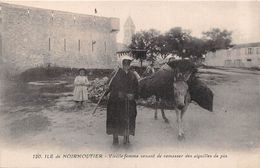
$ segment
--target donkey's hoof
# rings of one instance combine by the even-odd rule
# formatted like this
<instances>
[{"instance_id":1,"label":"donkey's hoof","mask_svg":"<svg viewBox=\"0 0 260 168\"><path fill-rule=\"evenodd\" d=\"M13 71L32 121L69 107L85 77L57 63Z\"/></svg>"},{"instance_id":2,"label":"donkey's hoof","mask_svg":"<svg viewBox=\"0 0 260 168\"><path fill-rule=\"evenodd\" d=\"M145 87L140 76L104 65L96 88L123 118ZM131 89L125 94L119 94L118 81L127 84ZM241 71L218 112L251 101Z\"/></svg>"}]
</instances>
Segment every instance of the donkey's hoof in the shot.
<instances>
[{"instance_id":1,"label":"donkey's hoof","mask_svg":"<svg viewBox=\"0 0 260 168\"><path fill-rule=\"evenodd\" d=\"M164 119L165 123L169 123L169 120L168 119Z\"/></svg>"},{"instance_id":2,"label":"donkey's hoof","mask_svg":"<svg viewBox=\"0 0 260 168\"><path fill-rule=\"evenodd\" d=\"M185 138L184 134L180 134L182 135L178 135L178 140L181 141L185 139Z\"/></svg>"}]
</instances>

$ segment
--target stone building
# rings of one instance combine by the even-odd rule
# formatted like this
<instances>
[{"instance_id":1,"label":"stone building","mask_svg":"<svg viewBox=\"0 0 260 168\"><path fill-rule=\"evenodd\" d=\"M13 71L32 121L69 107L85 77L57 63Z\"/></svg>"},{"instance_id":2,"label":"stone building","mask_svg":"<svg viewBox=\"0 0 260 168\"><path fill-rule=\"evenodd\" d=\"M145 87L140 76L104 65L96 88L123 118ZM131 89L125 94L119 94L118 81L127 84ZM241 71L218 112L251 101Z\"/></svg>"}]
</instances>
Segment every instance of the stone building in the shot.
<instances>
[{"instance_id":1,"label":"stone building","mask_svg":"<svg viewBox=\"0 0 260 168\"><path fill-rule=\"evenodd\" d=\"M131 17L129 16L126 21L124 25L124 36L123 43L128 46L129 45L131 44L132 40L132 36L134 35L135 31L135 26L133 21Z\"/></svg>"},{"instance_id":2,"label":"stone building","mask_svg":"<svg viewBox=\"0 0 260 168\"><path fill-rule=\"evenodd\" d=\"M119 19L115 18L110 18L81 14L43 9L3 3L0 3L0 28L1 32L0 37L0 51L2 63L9 70L15 73L22 72L27 69L39 66L44 66L48 65L55 66L81 68L79 67L90 68L113 68L116 63L116 55L117 47L116 36L119 30Z\"/></svg>"},{"instance_id":3,"label":"stone building","mask_svg":"<svg viewBox=\"0 0 260 168\"><path fill-rule=\"evenodd\" d=\"M211 66L217 66L236 67L260 67L260 42L256 43L251 43L234 45L232 48L228 49L217 50L216 52L210 52L206 54L205 59L205 64Z\"/></svg>"},{"instance_id":4,"label":"stone building","mask_svg":"<svg viewBox=\"0 0 260 168\"><path fill-rule=\"evenodd\" d=\"M2 8L0 4L0 64L4 63L3 62L2 55Z\"/></svg>"},{"instance_id":5,"label":"stone building","mask_svg":"<svg viewBox=\"0 0 260 168\"><path fill-rule=\"evenodd\" d=\"M124 34L123 43L117 43L117 58L119 61L121 54L122 56L122 53L130 52L128 51L130 50L129 45L131 44L132 40L132 36L134 35L135 31L135 26L133 22L133 21L130 16L129 16L124 24Z\"/></svg>"}]
</instances>

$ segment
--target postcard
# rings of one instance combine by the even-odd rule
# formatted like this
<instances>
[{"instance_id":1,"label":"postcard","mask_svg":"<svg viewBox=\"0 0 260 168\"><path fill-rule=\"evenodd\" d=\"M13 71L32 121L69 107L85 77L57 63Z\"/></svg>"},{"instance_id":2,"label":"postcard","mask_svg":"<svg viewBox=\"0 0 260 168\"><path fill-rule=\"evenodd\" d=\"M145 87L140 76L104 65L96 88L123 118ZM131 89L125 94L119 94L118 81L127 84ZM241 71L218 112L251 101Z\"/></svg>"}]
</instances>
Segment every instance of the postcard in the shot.
<instances>
[{"instance_id":1,"label":"postcard","mask_svg":"<svg viewBox=\"0 0 260 168\"><path fill-rule=\"evenodd\" d=\"M259 87L260 75L260 3L255 1L81 1L1 1L0 6L0 127L0 167L6 168L17 167L31 168L68 167L101 167L112 168L123 167L127 168L156 167L196 167L251 168L260 166L260 103L260 91Z\"/></svg>"}]
</instances>

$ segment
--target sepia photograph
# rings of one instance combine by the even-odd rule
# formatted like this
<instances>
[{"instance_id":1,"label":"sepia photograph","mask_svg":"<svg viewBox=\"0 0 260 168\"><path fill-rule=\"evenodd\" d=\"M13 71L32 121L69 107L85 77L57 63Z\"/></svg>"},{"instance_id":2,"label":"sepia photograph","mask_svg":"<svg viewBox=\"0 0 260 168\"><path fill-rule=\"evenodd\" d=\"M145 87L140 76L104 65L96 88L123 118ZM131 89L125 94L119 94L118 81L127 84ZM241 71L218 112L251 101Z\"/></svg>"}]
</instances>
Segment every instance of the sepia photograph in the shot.
<instances>
[{"instance_id":1,"label":"sepia photograph","mask_svg":"<svg viewBox=\"0 0 260 168\"><path fill-rule=\"evenodd\" d=\"M157 168L177 167L188 168L260 168L260 16L260 1L107 1L37 0L33 1L21 0L14 1L2 0L0 4L0 168L63 168L67 167L120 168L140 168L144 167Z\"/></svg>"}]
</instances>

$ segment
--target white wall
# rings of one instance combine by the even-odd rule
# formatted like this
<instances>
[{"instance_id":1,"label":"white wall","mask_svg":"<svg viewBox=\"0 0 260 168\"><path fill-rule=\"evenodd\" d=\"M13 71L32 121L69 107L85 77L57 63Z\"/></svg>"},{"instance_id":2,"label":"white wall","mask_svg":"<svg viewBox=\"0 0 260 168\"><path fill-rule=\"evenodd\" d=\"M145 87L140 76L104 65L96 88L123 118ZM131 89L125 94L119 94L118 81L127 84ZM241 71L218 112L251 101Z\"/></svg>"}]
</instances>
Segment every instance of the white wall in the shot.
<instances>
[{"instance_id":1,"label":"white wall","mask_svg":"<svg viewBox=\"0 0 260 168\"><path fill-rule=\"evenodd\" d=\"M236 48L223 50L217 50L215 53L211 52L207 53L205 59L205 64L211 66L218 66L237 67L260 67L260 46L258 47ZM251 50L251 53L248 53L249 50Z\"/></svg>"}]
</instances>

